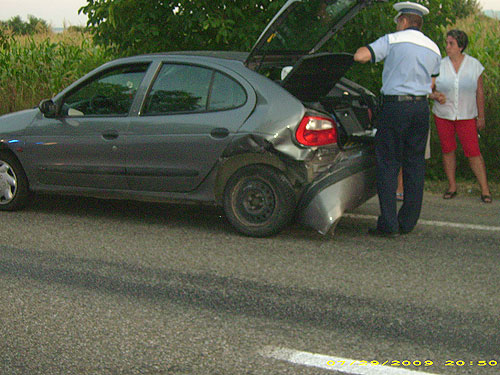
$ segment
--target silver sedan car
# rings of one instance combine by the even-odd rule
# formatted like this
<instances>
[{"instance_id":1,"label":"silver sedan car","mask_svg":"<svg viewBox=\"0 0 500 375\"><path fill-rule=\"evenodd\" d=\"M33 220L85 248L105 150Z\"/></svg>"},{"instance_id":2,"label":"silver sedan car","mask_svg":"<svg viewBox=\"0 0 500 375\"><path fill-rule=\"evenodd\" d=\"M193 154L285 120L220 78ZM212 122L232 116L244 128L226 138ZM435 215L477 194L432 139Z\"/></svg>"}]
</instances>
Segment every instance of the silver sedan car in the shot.
<instances>
[{"instance_id":1,"label":"silver sedan car","mask_svg":"<svg viewBox=\"0 0 500 375\"><path fill-rule=\"evenodd\" d=\"M42 101L38 107L0 117L0 210L18 210L28 203L32 192L46 192L107 198L158 201L198 201L222 206L229 221L241 233L251 236L269 236L277 233L294 219L325 234L332 228L346 210L360 205L375 194L373 139L375 96L366 89L342 77L353 63L352 54L316 53L334 33L360 10L373 2L368 0L289 0L264 31L251 52L182 52L144 55L115 60L94 70L51 99Z\"/></svg>"}]
</instances>

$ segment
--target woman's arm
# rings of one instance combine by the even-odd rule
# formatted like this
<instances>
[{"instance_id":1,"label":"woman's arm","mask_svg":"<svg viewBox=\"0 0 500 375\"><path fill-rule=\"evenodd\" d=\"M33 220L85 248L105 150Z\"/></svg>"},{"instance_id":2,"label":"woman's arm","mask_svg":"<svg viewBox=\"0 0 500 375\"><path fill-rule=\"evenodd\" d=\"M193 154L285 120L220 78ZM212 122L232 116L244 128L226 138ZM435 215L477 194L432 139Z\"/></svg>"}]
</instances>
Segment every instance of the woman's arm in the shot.
<instances>
[{"instance_id":1,"label":"woman's arm","mask_svg":"<svg viewBox=\"0 0 500 375\"><path fill-rule=\"evenodd\" d=\"M477 126L478 130L483 130L485 127L485 119L484 100L484 96L483 83L482 74L481 74L478 79L477 89L476 94L476 100L478 113L477 122Z\"/></svg>"}]
</instances>

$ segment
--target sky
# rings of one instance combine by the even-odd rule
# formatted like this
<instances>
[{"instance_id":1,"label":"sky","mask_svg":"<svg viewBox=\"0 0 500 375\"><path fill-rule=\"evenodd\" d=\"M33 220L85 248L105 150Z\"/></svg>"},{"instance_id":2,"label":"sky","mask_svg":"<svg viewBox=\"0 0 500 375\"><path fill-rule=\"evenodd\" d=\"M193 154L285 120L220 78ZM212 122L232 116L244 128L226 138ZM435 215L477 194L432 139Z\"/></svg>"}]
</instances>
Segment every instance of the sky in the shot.
<instances>
[{"instance_id":1,"label":"sky","mask_svg":"<svg viewBox=\"0 0 500 375\"><path fill-rule=\"evenodd\" d=\"M16 16L20 16L26 22L28 15L32 15L36 17L44 20L53 27L72 26L85 26L88 18L83 14L78 15L78 9L83 6L87 5L87 0L0 0L0 20L4 21Z\"/></svg>"},{"instance_id":2,"label":"sky","mask_svg":"<svg viewBox=\"0 0 500 375\"><path fill-rule=\"evenodd\" d=\"M6 20L19 15L23 20L27 21L28 15L32 15L48 22L52 27L73 26L84 26L87 20L86 16L82 14L78 15L78 9L87 4L87 0L0 0L0 20ZM500 11L500 0L478 0L484 10L492 9Z\"/></svg>"},{"instance_id":3,"label":"sky","mask_svg":"<svg viewBox=\"0 0 500 375\"><path fill-rule=\"evenodd\" d=\"M500 11L500 0L479 0L479 2L484 10L495 10Z\"/></svg>"}]
</instances>

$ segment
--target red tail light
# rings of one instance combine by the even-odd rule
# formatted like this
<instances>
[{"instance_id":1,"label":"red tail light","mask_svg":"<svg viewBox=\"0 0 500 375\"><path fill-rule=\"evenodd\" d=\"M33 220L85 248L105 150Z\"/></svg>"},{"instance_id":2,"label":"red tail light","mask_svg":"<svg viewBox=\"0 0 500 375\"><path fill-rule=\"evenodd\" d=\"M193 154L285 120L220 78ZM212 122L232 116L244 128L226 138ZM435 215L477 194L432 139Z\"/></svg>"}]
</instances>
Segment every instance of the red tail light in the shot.
<instances>
[{"instance_id":1,"label":"red tail light","mask_svg":"<svg viewBox=\"0 0 500 375\"><path fill-rule=\"evenodd\" d=\"M337 143L337 129L336 124L333 119L325 117L309 116L305 116L302 120L296 132L296 138L298 142L306 146L322 146L330 144Z\"/></svg>"}]
</instances>

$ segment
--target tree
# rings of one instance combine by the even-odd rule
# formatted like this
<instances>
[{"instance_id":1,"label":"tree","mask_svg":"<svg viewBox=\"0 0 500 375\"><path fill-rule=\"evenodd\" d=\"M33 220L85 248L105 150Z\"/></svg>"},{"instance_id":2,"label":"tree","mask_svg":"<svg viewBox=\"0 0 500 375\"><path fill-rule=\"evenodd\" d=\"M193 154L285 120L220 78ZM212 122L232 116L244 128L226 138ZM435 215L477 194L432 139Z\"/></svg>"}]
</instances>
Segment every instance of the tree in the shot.
<instances>
[{"instance_id":1,"label":"tree","mask_svg":"<svg viewBox=\"0 0 500 375\"><path fill-rule=\"evenodd\" d=\"M46 32L49 30L49 26L45 20L29 15L28 18L28 22L23 21L21 17L17 16L13 17L7 21L0 23L1 28L9 29L14 35L32 35L36 33L42 32Z\"/></svg>"},{"instance_id":2,"label":"tree","mask_svg":"<svg viewBox=\"0 0 500 375\"><path fill-rule=\"evenodd\" d=\"M183 0L175 1L153 0L88 0L88 4L79 10L88 16L88 25L93 33L97 43L110 46L118 53L124 55L148 52L179 50L249 50L267 22L284 4L285 0Z\"/></svg>"},{"instance_id":3,"label":"tree","mask_svg":"<svg viewBox=\"0 0 500 375\"><path fill-rule=\"evenodd\" d=\"M27 34L32 35L36 33L41 33L49 31L49 27L46 21L42 19L36 17L32 15L28 15L28 21L26 24Z\"/></svg>"},{"instance_id":4,"label":"tree","mask_svg":"<svg viewBox=\"0 0 500 375\"><path fill-rule=\"evenodd\" d=\"M151 52L182 50L236 50L249 51L261 32L269 21L287 0L179 0L175 1L159 0L88 0L88 4L79 10L88 16L88 26L94 34L96 43L111 47L116 53L124 55ZM382 35L395 30L393 19L395 12L392 6L396 1L392 0L386 3L377 3L370 8L364 10L326 47L333 50L352 52L359 46L364 45ZM424 32L441 46L444 41L443 31L439 26L452 24L458 16L462 17L477 8L476 0L423 0L418 1L430 9L430 14L425 17Z\"/></svg>"},{"instance_id":5,"label":"tree","mask_svg":"<svg viewBox=\"0 0 500 375\"><path fill-rule=\"evenodd\" d=\"M20 16L15 16L10 19L4 23L4 28L5 26L8 30L9 28L13 34L22 35L26 34L25 33L26 27L24 22Z\"/></svg>"}]
</instances>

